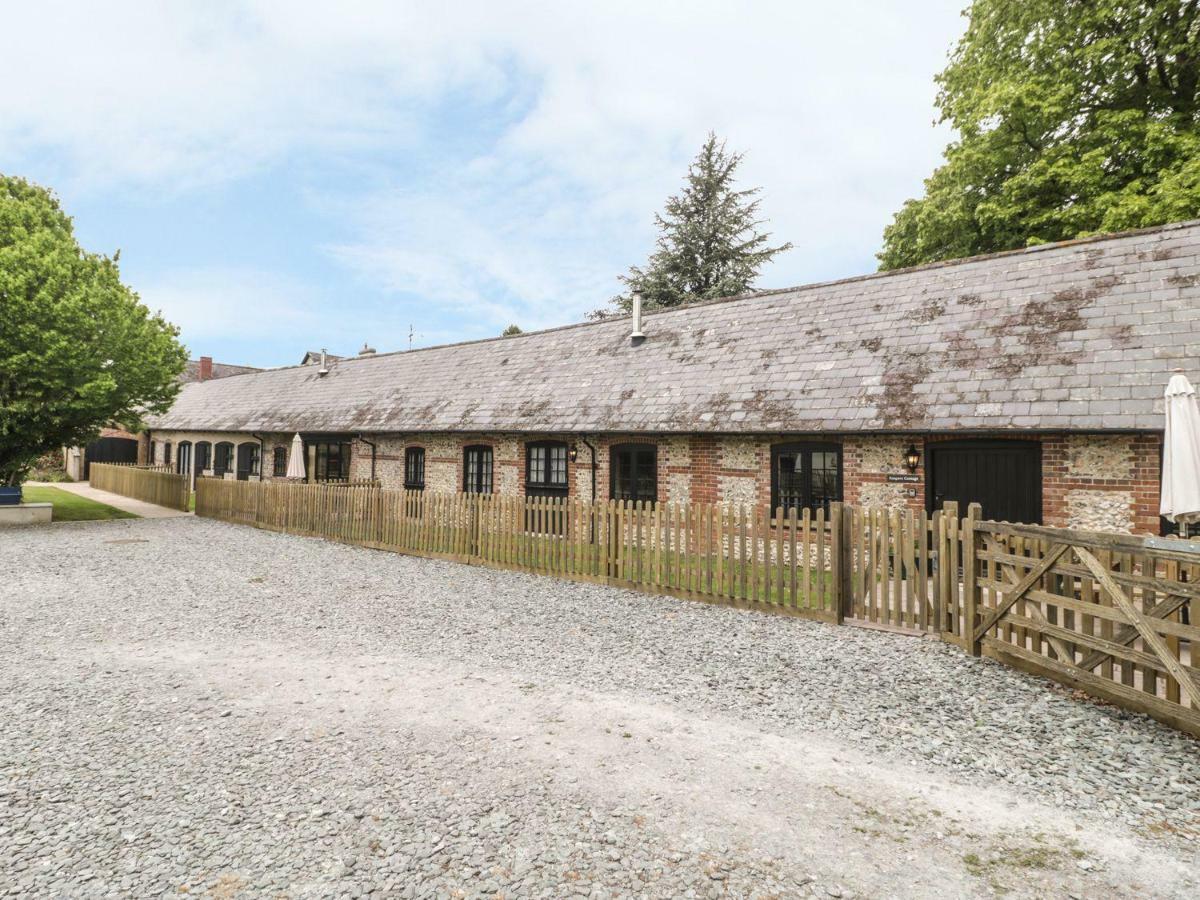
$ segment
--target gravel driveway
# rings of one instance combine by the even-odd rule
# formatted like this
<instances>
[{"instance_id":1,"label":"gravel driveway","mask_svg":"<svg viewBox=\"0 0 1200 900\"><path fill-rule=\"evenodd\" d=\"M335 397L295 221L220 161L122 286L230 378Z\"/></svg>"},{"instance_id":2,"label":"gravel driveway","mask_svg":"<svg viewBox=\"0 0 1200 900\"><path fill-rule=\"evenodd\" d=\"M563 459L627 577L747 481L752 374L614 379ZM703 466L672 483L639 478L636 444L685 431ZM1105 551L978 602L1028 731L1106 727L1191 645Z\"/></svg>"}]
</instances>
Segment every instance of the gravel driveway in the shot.
<instances>
[{"instance_id":1,"label":"gravel driveway","mask_svg":"<svg viewBox=\"0 0 1200 900\"><path fill-rule=\"evenodd\" d=\"M974 660L940 643L384 553L191 518L59 525L0 534L0 894L62 896L796 896L1198 896L1200 890L1200 744L1137 716L1092 703L988 661Z\"/></svg>"}]
</instances>

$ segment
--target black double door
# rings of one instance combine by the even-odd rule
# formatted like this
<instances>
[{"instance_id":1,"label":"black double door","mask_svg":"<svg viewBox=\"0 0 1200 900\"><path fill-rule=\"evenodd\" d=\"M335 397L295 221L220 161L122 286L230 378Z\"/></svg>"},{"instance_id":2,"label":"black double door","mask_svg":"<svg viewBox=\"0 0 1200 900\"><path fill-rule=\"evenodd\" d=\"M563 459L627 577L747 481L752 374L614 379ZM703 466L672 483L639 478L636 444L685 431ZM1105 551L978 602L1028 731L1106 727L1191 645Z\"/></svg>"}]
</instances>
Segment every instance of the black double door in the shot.
<instances>
[{"instance_id":1,"label":"black double door","mask_svg":"<svg viewBox=\"0 0 1200 900\"><path fill-rule=\"evenodd\" d=\"M133 439L114 437L104 437L90 443L85 447L83 479L89 478L89 468L91 463L137 463L138 442Z\"/></svg>"},{"instance_id":2,"label":"black double door","mask_svg":"<svg viewBox=\"0 0 1200 900\"><path fill-rule=\"evenodd\" d=\"M981 503L983 519L1029 524L1041 524L1041 444L1028 441L964 441L931 442L927 447L927 498L931 512L950 500L958 503L960 515L965 515L969 503Z\"/></svg>"}]
</instances>

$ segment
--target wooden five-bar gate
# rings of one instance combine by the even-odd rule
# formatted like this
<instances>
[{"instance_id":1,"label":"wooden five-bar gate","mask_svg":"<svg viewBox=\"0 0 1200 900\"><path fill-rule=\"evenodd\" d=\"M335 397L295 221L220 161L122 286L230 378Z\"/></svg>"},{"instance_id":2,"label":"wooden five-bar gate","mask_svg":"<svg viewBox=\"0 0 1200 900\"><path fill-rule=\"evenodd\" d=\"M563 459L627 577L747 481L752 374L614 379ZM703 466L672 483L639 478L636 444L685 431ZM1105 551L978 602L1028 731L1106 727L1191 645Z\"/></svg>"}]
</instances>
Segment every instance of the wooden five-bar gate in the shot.
<instances>
[{"instance_id":1,"label":"wooden five-bar gate","mask_svg":"<svg viewBox=\"0 0 1200 900\"><path fill-rule=\"evenodd\" d=\"M959 637L965 649L976 655L985 654L1035 674L1045 675L1200 736L1200 674L1193 651L1200 634L1193 615L1200 592L1200 545L1173 539L1148 538L966 520L961 543L969 561L964 570L963 606Z\"/></svg>"},{"instance_id":2,"label":"wooden five-bar gate","mask_svg":"<svg viewBox=\"0 0 1200 900\"><path fill-rule=\"evenodd\" d=\"M860 508L833 503L827 513L717 504L645 503L382 490L375 482L340 484L258 483L201 478L196 481L196 515L412 554L628 587L640 590L915 634L930 633L965 649L1066 683L1200 736L1200 681L1191 650L1200 633L1190 615L1200 591L1200 545L1185 541L1098 534L982 521L974 504L962 519L953 503L936 512Z\"/></svg>"}]
</instances>

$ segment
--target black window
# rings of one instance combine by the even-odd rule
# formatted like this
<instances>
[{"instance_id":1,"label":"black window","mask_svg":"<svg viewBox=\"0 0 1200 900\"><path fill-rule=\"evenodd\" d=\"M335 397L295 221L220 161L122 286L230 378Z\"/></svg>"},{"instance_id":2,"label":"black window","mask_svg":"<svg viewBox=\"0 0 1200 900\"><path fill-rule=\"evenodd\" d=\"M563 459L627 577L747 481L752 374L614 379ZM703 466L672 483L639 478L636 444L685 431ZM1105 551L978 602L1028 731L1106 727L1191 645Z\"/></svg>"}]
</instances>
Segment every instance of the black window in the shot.
<instances>
[{"instance_id":1,"label":"black window","mask_svg":"<svg viewBox=\"0 0 1200 900\"><path fill-rule=\"evenodd\" d=\"M157 443L153 441L149 441L149 459L148 461L150 465L154 465L156 461Z\"/></svg>"},{"instance_id":2,"label":"black window","mask_svg":"<svg viewBox=\"0 0 1200 900\"><path fill-rule=\"evenodd\" d=\"M164 442L164 453L163 464L170 467L171 461L171 456L172 446L171 442Z\"/></svg>"},{"instance_id":3,"label":"black window","mask_svg":"<svg viewBox=\"0 0 1200 900\"><path fill-rule=\"evenodd\" d=\"M315 449L315 464L314 481L340 481L349 479L350 469L350 443L346 441L324 441L311 444Z\"/></svg>"},{"instance_id":4,"label":"black window","mask_svg":"<svg viewBox=\"0 0 1200 900\"><path fill-rule=\"evenodd\" d=\"M213 470L215 476L221 477L233 469L233 444L229 442L220 442L215 445Z\"/></svg>"},{"instance_id":5,"label":"black window","mask_svg":"<svg viewBox=\"0 0 1200 900\"><path fill-rule=\"evenodd\" d=\"M282 477L286 476L287 468L287 447L276 446L273 451L273 475L276 477Z\"/></svg>"},{"instance_id":6,"label":"black window","mask_svg":"<svg viewBox=\"0 0 1200 900\"><path fill-rule=\"evenodd\" d=\"M657 500L657 450L654 444L627 444L611 447L610 454L611 495L613 499L622 500L653 502Z\"/></svg>"},{"instance_id":7,"label":"black window","mask_svg":"<svg viewBox=\"0 0 1200 900\"><path fill-rule=\"evenodd\" d=\"M405 452L405 474L404 487L408 490L423 490L425 485L425 449L420 447L408 447Z\"/></svg>"},{"instance_id":8,"label":"black window","mask_svg":"<svg viewBox=\"0 0 1200 900\"><path fill-rule=\"evenodd\" d=\"M568 444L561 442L545 441L529 443L526 448L526 496L557 497L566 497L569 493L568 470Z\"/></svg>"},{"instance_id":9,"label":"black window","mask_svg":"<svg viewBox=\"0 0 1200 900\"><path fill-rule=\"evenodd\" d=\"M491 494L493 489L493 453L492 448L488 446L477 445L464 447L463 490L467 493Z\"/></svg>"},{"instance_id":10,"label":"black window","mask_svg":"<svg viewBox=\"0 0 1200 900\"><path fill-rule=\"evenodd\" d=\"M772 447L772 509L781 507L785 509L828 509L831 502L840 501L842 497L842 463L840 446L835 444L786 444Z\"/></svg>"},{"instance_id":11,"label":"black window","mask_svg":"<svg viewBox=\"0 0 1200 900\"><path fill-rule=\"evenodd\" d=\"M204 441L195 443L195 469L197 476L210 468L211 462L212 446L210 442Z\"/></svg>"}]
</instances>

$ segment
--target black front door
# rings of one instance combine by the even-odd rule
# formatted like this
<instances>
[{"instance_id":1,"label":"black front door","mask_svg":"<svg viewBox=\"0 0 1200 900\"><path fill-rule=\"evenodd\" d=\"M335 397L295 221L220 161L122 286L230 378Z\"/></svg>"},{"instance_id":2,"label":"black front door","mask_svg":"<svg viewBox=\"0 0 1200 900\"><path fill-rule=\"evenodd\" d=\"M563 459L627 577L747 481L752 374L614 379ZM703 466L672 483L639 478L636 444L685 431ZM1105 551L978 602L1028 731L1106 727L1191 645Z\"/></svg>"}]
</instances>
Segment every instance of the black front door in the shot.
<instances>
[{"instance_id":1,"label":"black front door","mask_svg":"<svg viewBox=\"0 0 1200 900\"><path fill-rule=\"evenodd\" d=\"M249 480L250 476L258 474L258 469L260 446L256 443L242 443L237 447L236 462L236 479L244 481Z\"/></svg>"},{"instance_id":2,"label":"black front door","mask_svg":"<svg viewBox=\"0 0 1200 900\"><path fill-rule=\"evenodd\" d=\"M83 479L88 479L89 467L92 462L103 463L136 463L138 446L137 441L133 439L114 437L105 437L92 442L85 447Z\"/></svg>"},{"instance_id":3,"label":"black front door","mask_svg":"<svg viewBox=\"0 0 1200 900\"><path fill-rule=\"evenodd\" d=\"M927 444L927 500L931 511L940 508L947 501L957 501L960 515L965 515L970 503L981 503L983 518L1016 523L1041 524L1041 446L1039 442L1021 441L948 441Z\"/></svg>"}]
</instances>

